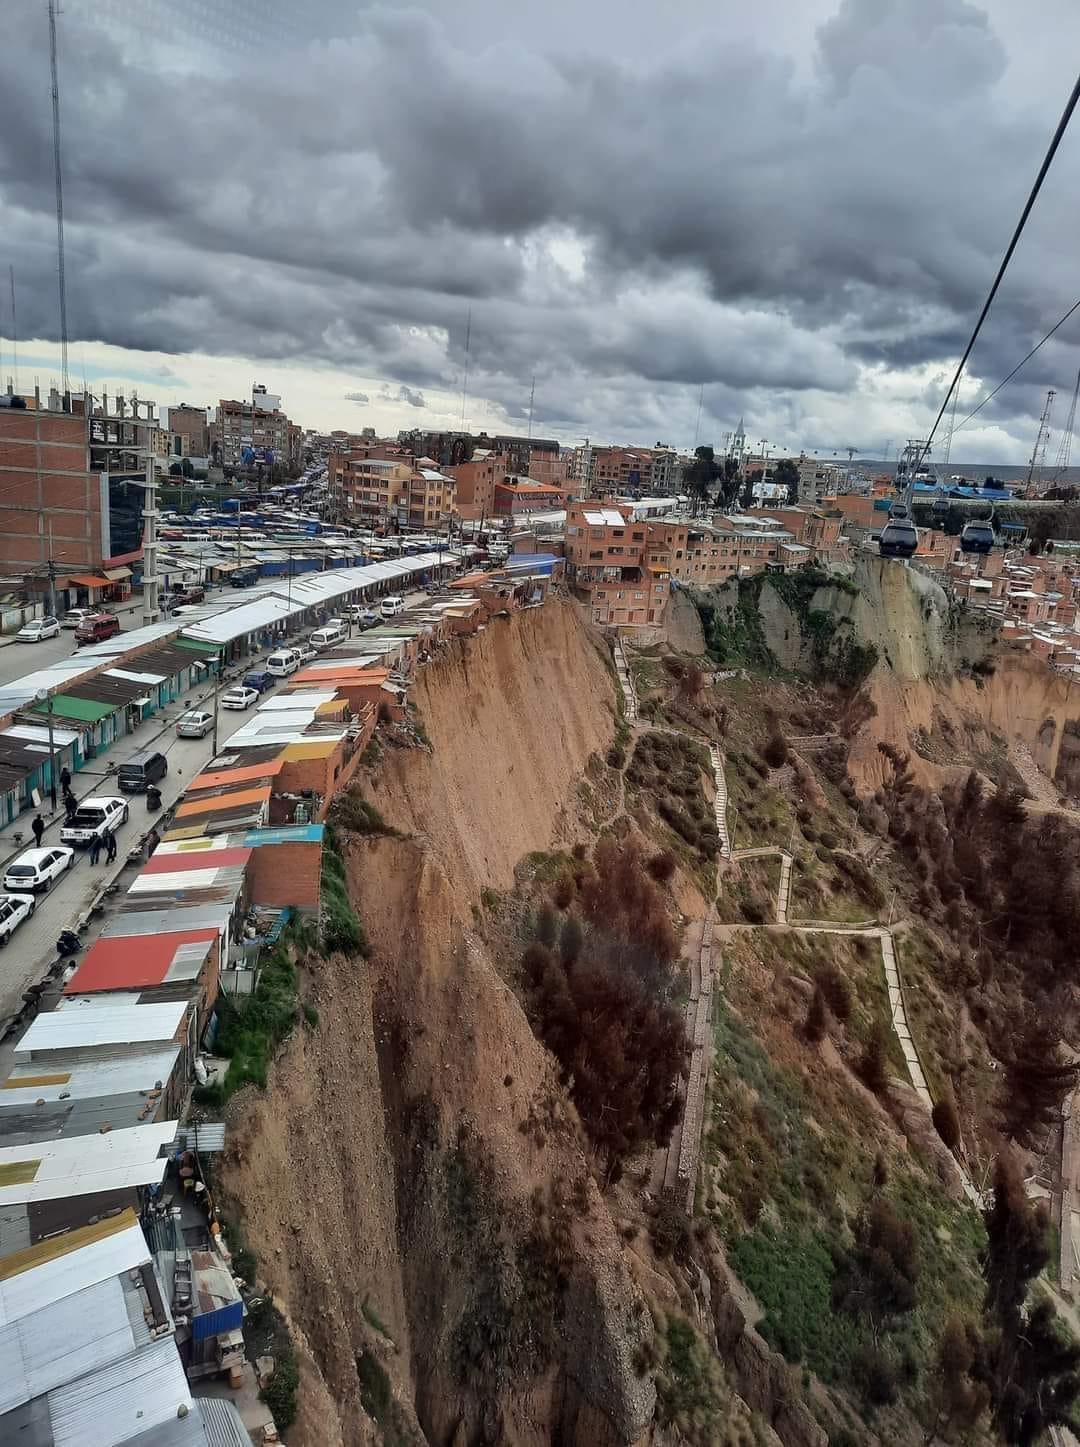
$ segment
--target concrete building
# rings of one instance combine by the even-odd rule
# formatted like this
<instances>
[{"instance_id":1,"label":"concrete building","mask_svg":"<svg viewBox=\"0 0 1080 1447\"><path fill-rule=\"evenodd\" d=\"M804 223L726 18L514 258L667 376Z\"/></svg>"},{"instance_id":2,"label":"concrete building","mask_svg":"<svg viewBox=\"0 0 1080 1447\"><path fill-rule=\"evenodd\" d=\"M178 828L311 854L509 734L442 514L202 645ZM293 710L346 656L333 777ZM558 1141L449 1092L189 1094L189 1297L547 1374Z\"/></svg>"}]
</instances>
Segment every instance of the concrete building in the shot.
<instances>
[{"instance_id":1,"label":"concrete building","mask_svg":"<svg viewBox=\"0 0 1080 1447\"><path fill-rule=\"evenodd\" d=\"M362 526L384 529L397 510L399 501L408 487L413 471L411 459L352 458L332 454L328 468L329 494L336 511L342 516Z\"/></svg>"},{"instance_id":2,"label":"concrete building","mask_svg":"<svg viewBox=\"0 0 1080 1447\"><path fill-rule=\"evenodd\" d=\"M675 448L662 444L658 444L652 451L651 478L651 488L658 496L672 496L678 493L682 470L682 460Z\"/></svg>"},{"instance_id":3,"label":"concrete building","mask_svg":"<svg viewBox=\"0 0 1080 1447\"><path fill-rule=\"evenodd\" d=\"M167 425L171 440L170 452L173 457L207 457L210 451L210 429L205 409L185 404L168 408Z\"/></svg>"},{"instance_id":4,"label":"concrete building","mask_svg":"<svg viewBox=\"0 0 1080 1447\"><path fill-rule=\"evenodd\" d=\"M836 465L811 458L802 453L797 462L799 475L798 492L798 502L803 505L814 506L821 502L824 497L836 494L844 471Z\"/></svg>"},{"instance_id":5,"label":"concrete building","mask_svg":"<svg viewBox=\"0 0 1080 1447\"><path fill-rule=\"evenodd\" d=\"M280 408L280 398L268 394L263 386L255 385L251 402L220 399L209 429L211 456L216 464L232 467L241 465L245 448L273 454L273 462L292 468L298 464L302 433L300 428L290 420Z\"/></svg>"},{"instance_id":6,"label":"concrete building","mask_svg":"<svg viewBox=\"0 0 1080 1447\"><path fill-rule=\"evenodd\" d=\"M653 454L647 449L635 449L617 446L593 448L590 483L594 496L606 496L610 494L631 494L638 496L653 490L652 481Z\"/></svg>"},{"instance_id":7,"label":"concrete building","mask_svg":"<svg viewBox=\"0 0 1080 1447\"><path fill-rule=\"evenodd\" d=\"M399 528L414 531L431 531L446 526L454 509L455 493L454 480L435 468L420 466L413 470L404 493L397 501L396 520Z\"/></svg>"},{"instance_id":8,"label":"concrete building","mask_svg":"<svg viewBox=\"0 0 1080 1447\"><path fill-rule=\"evenodd\" d=\"M649 524L633 519L630 507L605 502L599 505L581 502L569 504L566 526L567 577L587 601L593 621L602 626L645 626L660 622L668 600L671 570L662 539L649 549Z\"/></svg>"}]
</instances>

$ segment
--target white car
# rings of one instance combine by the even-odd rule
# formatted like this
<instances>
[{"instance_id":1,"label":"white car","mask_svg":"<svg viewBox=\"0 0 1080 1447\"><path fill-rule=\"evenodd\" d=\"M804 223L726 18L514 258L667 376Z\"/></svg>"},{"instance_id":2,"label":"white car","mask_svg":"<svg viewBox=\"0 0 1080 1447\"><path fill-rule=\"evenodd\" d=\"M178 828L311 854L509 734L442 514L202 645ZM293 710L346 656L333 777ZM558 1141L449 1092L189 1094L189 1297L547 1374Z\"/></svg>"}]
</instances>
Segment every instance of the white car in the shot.
<instances>
[{"instance_id":1,"label":"white car","mask_svg":"<svg viewBox=\"0 0 1080 1447\"><path fill-rule=\"evenodd\" d=\"M98 796L83 799L71 820L62 826L60 834L61 843L75 846L91 844L95 838L102 840L107 833L113 831L128 819L130 807L126 799L110 796Z\"/></svg>"},{"instance_id":2,"label":"white car","mask_svg":"<svg viewBox=\"0 0 1080 1447\"><path fill-rule=\"evenodd\" d=\"M61 627L74 629L85 619L95 616L95 610L88 608L76 607L68 610L60 620Z\"/></svg>"},{"instance_id":3,"label":"white car","mask_svg":"<svg viewBox=\"0 0 1080 1447\"><path fill-rule=\"evenodd\" d=\"M209 712L197 709L186 712L178 720L175 727L177 737L202 739L209 732L213 725L213 715Z\"/></svg>"},{"instance_id":4,"label":"white car","mask_svg":"<svg viewBox=\"0 0 1080 1447\"><path fill-rule=\"evenodd\" d=\"M32 896L21 894L0 894L0 947L6 946L16 928L26 919L33 915L36 902Z\"/></svg>"},{"instance_id":5,"label":"white car","mask_svg":"<svg viewBox=\"0 0 1080 1447\"><path fill-rule=\"evenodd\" d=\"M69 848L55 846L32 848L23 852L8 866L3 878L3 889L25 894L48 890L52 882L72 867L75 861L75 851Z\"/></svg>"},{"instance_id":6,"label":"white car","mask_svg":"<svg viewBox=\"0 0 1080 1447\"><path fill-rule=\"evenodd\" d=\"M15 635L16 641L24 643L34 643L60 636L60 622L54 617L45 617L32 620L23 626Z\"/></svg>"},{"instance_id":7,"label":"white car","mask_svg":"<svg viewBox=\"0 0 1080 1447\"><path fill-rule=\"evenodd\" d=\"M220 703L222 708L238 710L245 710L258 700L259 694L257 690L243 685L238 685L229 689L221 696Z\"/></svg>"},{"instance_id":8,"label":"white car","mask_svg":"<svg viewBox=\"0 0 1080 1447\"><path fill-rule=\"evenodd\" d=\"M389 618L393 617L403 612L405 607L404 599L400 596L396 595L391 595L382 600L380 611L383 618Z\"/></svg>"},{"instance_id":9,"label":"white car","mask_svg":"<svg viewBox=\"0 0 1080 1447\"><path fill-rule=\"evenodd\" d=\"M318 650L313 646L311 640L303 639L294 643L293 647L295 652L299 654L301 662L310 662L318 657Z\"/></svg>"}]
</instances>

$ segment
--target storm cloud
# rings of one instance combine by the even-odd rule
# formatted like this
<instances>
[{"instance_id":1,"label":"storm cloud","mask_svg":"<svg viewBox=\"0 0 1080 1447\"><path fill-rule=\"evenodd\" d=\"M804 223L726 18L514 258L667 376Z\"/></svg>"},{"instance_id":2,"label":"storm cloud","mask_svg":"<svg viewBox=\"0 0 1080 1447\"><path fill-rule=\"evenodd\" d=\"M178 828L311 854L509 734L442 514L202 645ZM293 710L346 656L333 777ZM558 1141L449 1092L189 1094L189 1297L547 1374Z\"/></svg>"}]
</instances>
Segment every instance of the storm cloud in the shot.
<instances>
[{"instance_id":1,"label":"storm cloud","mask_svg":"<svg viewBox=\"0 0 1080 1447\"><path fill-rule=\"evenodd\" d=\"M775 444L872 447L926 427L1022 204L1063 96L1029 102L1010 80L1011 49L983 8L957 0L847 0L820 6L802 54L762 35L732 38L707 7L666 46L603 47L601 17L621 14L606 0L589 7L583 44L571 45L558 6L545 26L466 3L411 10L322 6L309 38L288 27L284 6L264 45L170 30L170 44L137 44L84 0L69 0L61 19L69 324L77 341L172 355L225 355L349 371L366 382L344 400L428 412L463 388L465 320L471 318L468 396L516 426L536 377L535 425L562 435L690 442L701 394L703 439L739 419ZM47 28L43 20L7 29L0 55L0 260L16 266L22 334L55 340L57 323ZM1072 301L1080 141L1068 137L976 355L964 400L993 385ZM979 443L1004 460L1024 444L1040 387L1072 387L1080 322L977 419Z\"/></svg>"}]
</instances>

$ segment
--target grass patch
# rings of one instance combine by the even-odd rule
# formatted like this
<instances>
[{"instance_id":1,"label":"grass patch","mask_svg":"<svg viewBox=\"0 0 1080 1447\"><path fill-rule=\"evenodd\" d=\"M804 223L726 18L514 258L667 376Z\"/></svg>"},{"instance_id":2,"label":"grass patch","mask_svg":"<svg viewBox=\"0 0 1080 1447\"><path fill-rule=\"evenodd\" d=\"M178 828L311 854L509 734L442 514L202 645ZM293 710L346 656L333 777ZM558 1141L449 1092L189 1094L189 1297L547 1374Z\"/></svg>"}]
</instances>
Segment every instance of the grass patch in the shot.
<instances>
[{"instance_id":1,"label":"grass patch","mask_svg":"<svg viewBox=\"0 0 1080 1447\"><path fill-rule=\"evenodd\" d=\"M662 1425L677 1427L680 1439L697 1447L707 1447L724 1440L723 1429L730 1416L730 1394L718 1359L691 1324L683 1317L672 1315L666 1321L661 1337L662 1360L655 1379L657 1395L657 1416Z\"/></svg>"},{"instance_id":2,"label":"grass patch","mask_svg":"<svg viewBox=\"0 0 1080 1447\"><path fill-rule=\"evenodd\" d=\"M214 1048L217 1053L229 1058L230 1063L224 1082L218 1087L218 1103L223 1104L236 1090L250 1083L265 1089L269 1063L278 1047L295 1025L298 1014L296 972L290 958L291 941L288 928L275 947L260 960L258 982L253 993L246 997L220 995L217 1006L219 1025Z\"/></svg>"},{"instance_id":3,"label":"grass patch","mask_svg":"<svg viewBox=\"0 0 1080 1447\"><path fill-rule=\"evenodd\" d=\"M704 794L703 777L711 778L711 768L705 747L681 736L649 731L640 737L626 775L627 782L648 802L689 854L692 864L714 868L719 846L713 807Z\"/></svg>"},{"instance_id":4,"label":"grass patch","mask_svg":"<svg viewBox=\"0 0 1080 1447\"><path fill-rule=\"evenodd\" d=\"M361 1405L369 1417L385 1430L388 1425L393 1396L388 1375L376 1356L367 1350L359 1354L356 1361Z\"/></svg>"},{"instance_id":5,"label":"grass patch","mask_svg":"<svg viewBox=\"0 0 1080 1447\"><path fill-rule=\"evenodd\" d=\"M398 836L399 832L387 823L377 808L362 797L357 788L353 787L340 794L331 806L328 816L334 825L347 831L363 835L379 835Z\"/></svg>"},{"instance_id":6,"label":"grass patch","mask_svg":"<svg viewBox=\"0 0 1080 1447\"><path fill-rule=\"evenodd\" d=\"M725 922L772 923L776 917L776 908L781 870L781 863L778 857L763 857L739 861L722 876L716 899L718 920Z\"/></svg>"},{"instance_id":7,"label":"grass patch","mask_svg":"<svg viewBox=\"0 0 1080 1447\"><path fill-rule=\"evenodd\" d=\"M346 867L338 845L336 831L329 825L324 833L321 881L321 908L322 942L324 950L366 957L371 952L366 933L349 897Z\"/></svg>"}]
</instances>

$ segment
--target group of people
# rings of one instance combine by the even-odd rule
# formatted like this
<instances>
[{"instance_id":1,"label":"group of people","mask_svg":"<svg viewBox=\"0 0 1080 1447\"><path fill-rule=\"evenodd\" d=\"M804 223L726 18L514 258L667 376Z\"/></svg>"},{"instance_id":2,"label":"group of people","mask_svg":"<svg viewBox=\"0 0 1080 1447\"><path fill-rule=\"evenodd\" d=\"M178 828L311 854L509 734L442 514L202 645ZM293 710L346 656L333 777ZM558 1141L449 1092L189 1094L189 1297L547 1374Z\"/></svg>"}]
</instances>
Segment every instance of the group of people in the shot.
<instances>
[{"instance_id":1,"label":"group of people","mask_svg":"<svg viewBox=\"0 0 1080 1447\"><path fill-rule=\"evenodd\" d=\"M104 851L106 864L113 862L117 854L117 844L114 832L110 828L102 836L93 838L89 847L89 860L92 865L97 865ZM31 826L37 845L40 849L46 825L40 815L36 815ZM68 814L69 821L76 810L69 807Z\"/></svg>"}]
</instances>

